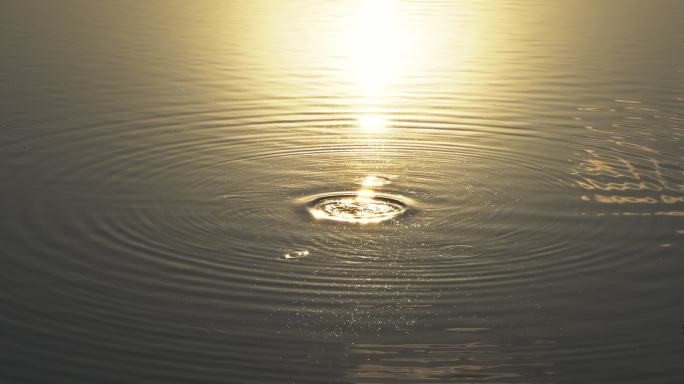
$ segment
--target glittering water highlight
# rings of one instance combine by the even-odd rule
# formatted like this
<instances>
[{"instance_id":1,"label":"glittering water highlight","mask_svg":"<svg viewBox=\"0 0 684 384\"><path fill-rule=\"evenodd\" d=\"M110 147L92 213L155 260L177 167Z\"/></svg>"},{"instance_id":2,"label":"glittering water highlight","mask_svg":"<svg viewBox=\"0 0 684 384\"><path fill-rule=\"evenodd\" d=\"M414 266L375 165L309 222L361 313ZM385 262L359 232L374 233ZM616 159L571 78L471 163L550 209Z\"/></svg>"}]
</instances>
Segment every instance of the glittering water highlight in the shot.
<instances>
[{"instance_id":1,"label":"glittering water highlight","mask_svg":"<svg viewBox=\"0 0 684 384\"><path fill-rule=\"evenodd\" d=\"M393 219L407 211L409 206L397 198L387 195L377 194L369 190L362 190L360 191L321 197L312 201L308 207L309 212L313 218L317 219L362 224L377 223Z\"/></svg>"},{"instance_id":2,"label":"glittering water highlight","mask_svg":"<svg viewBox=\"0 0 684 384\"><path fill-rule=\"evenodd\" d=\"M387 177L372 175L370 175L365 177L358 180L357 184L361 185L365 187L377 187L386 185L391 183L391 180Z\"/></svg>"},{"instance_id":3,"label":"glittering water highlight","mask_svg":"<svg viewBox=\"0 0 684 384\"><path fill-rule=\"evenodd\" d=\"M284 253L281 257L281 258L286 260L303 258L309 256L310 254L311 253L307 250L303 249L299 250L291 250Z\"/></svg>"}]
</instances>

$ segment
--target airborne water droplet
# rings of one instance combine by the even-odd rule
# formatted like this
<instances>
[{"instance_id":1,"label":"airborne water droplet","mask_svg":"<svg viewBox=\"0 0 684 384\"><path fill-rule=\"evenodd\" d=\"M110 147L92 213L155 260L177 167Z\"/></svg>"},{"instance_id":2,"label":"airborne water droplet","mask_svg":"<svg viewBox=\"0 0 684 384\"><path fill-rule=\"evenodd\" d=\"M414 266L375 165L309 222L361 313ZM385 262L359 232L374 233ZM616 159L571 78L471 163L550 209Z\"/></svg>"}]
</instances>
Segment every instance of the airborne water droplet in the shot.
<instances>
[{"instance_id":1,"label":"airborne water droplet","mask_svg":"<svg viewBox=\"0 0 684 384\"><path fill-rule=\"evenodd\" d=\"M389 178L381 176L370 175L365 177L358 180L356 183L365 187L376 187L386 185L391 183L391 180Z\"/></svg>"}]
</instances>

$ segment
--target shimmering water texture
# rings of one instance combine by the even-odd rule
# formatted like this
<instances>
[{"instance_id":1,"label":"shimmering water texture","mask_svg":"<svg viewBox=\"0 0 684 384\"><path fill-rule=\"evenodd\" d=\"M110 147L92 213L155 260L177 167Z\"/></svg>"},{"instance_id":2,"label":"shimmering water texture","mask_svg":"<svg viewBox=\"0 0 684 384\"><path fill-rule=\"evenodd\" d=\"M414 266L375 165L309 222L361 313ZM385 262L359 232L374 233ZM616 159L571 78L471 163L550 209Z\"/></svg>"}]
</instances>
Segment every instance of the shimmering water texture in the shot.
<instances>
[{"instance_id":1,"label":"shimmering water texture","mask_svg":"<svg viewBox=\"0 0 684 384\"><path fill-rule=\"evenodd\" d=\"M0 384L64 383L75 384L282 384L412 384L435 383L560 384L684 384L684 0L348 0L175 0L65 1L6 0L0 10Z\"/></svg>"}]
</instances>

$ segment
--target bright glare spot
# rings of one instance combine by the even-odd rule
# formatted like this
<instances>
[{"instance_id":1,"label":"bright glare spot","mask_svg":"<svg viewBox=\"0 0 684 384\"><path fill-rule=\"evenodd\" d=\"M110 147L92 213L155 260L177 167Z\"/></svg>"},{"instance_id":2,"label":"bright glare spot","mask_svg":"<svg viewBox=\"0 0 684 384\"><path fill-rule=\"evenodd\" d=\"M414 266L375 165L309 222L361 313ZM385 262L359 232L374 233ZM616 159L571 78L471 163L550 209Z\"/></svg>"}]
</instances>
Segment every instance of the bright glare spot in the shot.
<instances>
[{"instance_id":1,"label":"bright glare spot","mask_svg":"<svg viewBox=\"0 0 684 384\"><path fill-rule=\"evenodd\" d=\"M326 217L326 213L320 210L310 210L311 213L315 219L322 219Z\"/></svg>"},{"instance_id":2,"label":"bright glare spot","mask_svg":"<svg viewBox=\"0 0 684 384\"><path fill-rule=\"evenodd\" d=\"M375 197L375 192L374 192L371 190L362 189L357 192L357 199L370 198L371 198Z\"/></svg>"},{"instance_id":3,"label":"bright glare spot","mask_svg":"<svg viewBox=\"0 0 684 384\"><path fill-rule=\"evenodd\" d=\"M360 116L358 119L358 125L361 130L366 133L382 133L388 131L388 122L384 117L375 115L368 115L366 116Z\"/></svg>"},{"instance_id":4,"label":"bright glare spot","mask_svg":"<svg viewBox=\"0 0 684 384\"><path fill-rule=\"evenodd\" d=\"M385 185L390 183L390 180L386 178L372 175L369 175L362 179L359 183L360 184L364 187L377 187Z\"/></svg>"},{"instance_id":5,"label":"bright glare spot","mask_svg":"<svg viewBox=\"0 0 684 384\"><path fill-rule=\"evenodd\" d=\"M352 26L351 39L353 66L356 80L366 96L376 97L382 94L390 78L396 75L396 70L401 61L400 57L402 37L402 30L398 22L398 16L395 10L395 6L391 1L383 0L368 0L362 2L355 21Z\"/></svg>"}]
</instances>

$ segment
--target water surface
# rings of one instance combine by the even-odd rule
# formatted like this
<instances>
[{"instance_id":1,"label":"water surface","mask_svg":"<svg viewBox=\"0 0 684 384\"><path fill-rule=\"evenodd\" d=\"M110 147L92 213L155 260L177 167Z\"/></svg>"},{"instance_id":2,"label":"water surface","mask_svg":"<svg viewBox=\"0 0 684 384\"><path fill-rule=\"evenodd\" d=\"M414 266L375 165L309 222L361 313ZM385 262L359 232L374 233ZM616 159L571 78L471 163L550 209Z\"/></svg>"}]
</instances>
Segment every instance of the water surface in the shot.
<instances>
[{"instance_id":1,"label":"water surface","mask_svg":"<svg viewBox=\"0 0 684 384\"><path fill-rule=\"evenodd\" d=\"M30 1L7 2L0 13L0 213L0 282L0 381L10 383L667 383L684 382L684 71L684 2L674 0L636 1L200 1Z\"/></svg>"}]
</instances>

